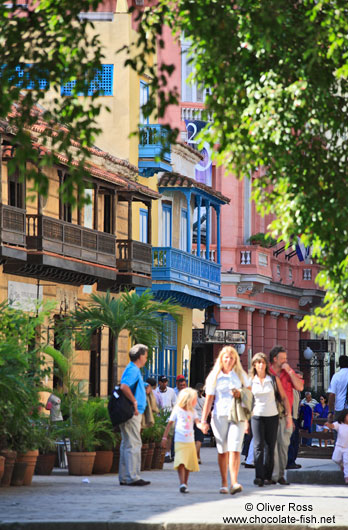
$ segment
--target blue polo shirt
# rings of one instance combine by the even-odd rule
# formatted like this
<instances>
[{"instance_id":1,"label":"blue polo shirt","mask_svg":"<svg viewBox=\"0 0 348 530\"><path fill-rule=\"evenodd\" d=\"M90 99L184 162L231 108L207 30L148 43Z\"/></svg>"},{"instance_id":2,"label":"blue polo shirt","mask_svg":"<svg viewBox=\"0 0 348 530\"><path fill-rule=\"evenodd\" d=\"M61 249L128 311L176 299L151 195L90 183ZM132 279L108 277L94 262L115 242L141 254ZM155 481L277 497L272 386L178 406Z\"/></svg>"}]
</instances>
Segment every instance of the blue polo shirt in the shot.
<instances>
[{"instance_id":1,"label":"blue polo shirt","mask_svg":"<svg viewBox=\"0 0 348 530\"><path fill-rule=\"evenodd\" d=\"M138 409L139 413L144 413L146 406L146 395L145 388L140 369L132 362L129 362L124 371L121 380L121 384L125 384L129 386L131 390L134 395L138 405ZM138 381L138 383L135 392L134 391L135 386Z\"/></svg>"}]
</instances>

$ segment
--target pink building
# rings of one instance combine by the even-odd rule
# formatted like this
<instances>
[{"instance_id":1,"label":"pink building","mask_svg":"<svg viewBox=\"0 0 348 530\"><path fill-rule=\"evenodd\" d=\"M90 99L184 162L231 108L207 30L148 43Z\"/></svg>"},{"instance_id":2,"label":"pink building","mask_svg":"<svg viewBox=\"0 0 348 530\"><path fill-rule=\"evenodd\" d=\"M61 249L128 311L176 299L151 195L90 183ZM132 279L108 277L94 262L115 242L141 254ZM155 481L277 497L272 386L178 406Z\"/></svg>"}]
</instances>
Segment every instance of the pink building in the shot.
<instances>
[{"instance_id":1,"label":"pink building","mask_svg":"<svg viewBox=\"0 0 348 530\"><path fill-rule=\"evenodd\" d=\"M255 206L251 201L251 182L249 177L239 181L232 175L227 175L223 168L212 165L210 181L204 182L231 199L221 212L221 305L213 308L215 318L218 323L218 329L214 338L207 341L198 330L194 330L191 369L191 383L203 381L223 343L238 339L238 335L226 331L244 331L246 339L245 347L240 347L242 364L246 370L253 354L263 350L267 355L273 346L280 343L287 349L290 364L294 368L299 367L304 373L307 387L310 383L310 371L303 357L303 340L309 339L309 333L300 332L297 327L298 322L316 305L320 303L324 293L313 283L319 268L309 260L301 262L292 248L285 250L283 242L268 248L258 244L252 245L248 239L256 233L266 233L270 218L262 218L255 212ZM189 42L174 43L169 31L165 29L166 48L159 51L159 58L176 66L174 74L168 83L179 88L181 96L180 108L170 107L163 122L180 128L182 141L190 142L195 128L201 120L210 119L204 115L204 90L185 81L193 69L186 59ZM210 222L211 234L209 250L214 260L214 240L216 217L213 211ZM197 172L193 178L201 177Z\"/></svg>"}]
</instances>

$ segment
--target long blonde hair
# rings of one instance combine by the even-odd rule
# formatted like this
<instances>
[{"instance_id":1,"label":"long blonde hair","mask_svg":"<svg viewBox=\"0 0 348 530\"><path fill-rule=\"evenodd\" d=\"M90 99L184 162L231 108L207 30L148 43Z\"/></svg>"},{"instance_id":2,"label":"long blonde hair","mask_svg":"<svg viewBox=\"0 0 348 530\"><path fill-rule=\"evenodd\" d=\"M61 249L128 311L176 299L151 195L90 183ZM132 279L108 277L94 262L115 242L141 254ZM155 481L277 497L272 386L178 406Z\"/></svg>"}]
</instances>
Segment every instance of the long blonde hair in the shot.
<instances>
[{"instance_id":1,"label":"long blonde hair","mask_svg":"<svg viewBox=\"0 0 348 530\"><path fill-rule=\"evenodd\" d=\"M190 410L193 411L194 409L193 404L194 402L197 398L197 391L189 387L185 388L179 392L176 404L177 406L186 410Z\"/></svg>"},{"instance_id":2,"label":"long blonde hair","mask_svg":"<svg viewBox=\"0 0 348 530\"><path fill-rule=\"evenodd\" d=\"M240 360L239 355L236 350L233 346L227 345L222 348L216 360L213 368L206 379L211 378L213 379L213 384L216 385L217 378L223 367L222 358L225 353L228 353L233 355L235 362L233 369L240 380L242 386L246 385L245 384L244 379L247 375L242 366Z\"/></svg>"}]
</instances>

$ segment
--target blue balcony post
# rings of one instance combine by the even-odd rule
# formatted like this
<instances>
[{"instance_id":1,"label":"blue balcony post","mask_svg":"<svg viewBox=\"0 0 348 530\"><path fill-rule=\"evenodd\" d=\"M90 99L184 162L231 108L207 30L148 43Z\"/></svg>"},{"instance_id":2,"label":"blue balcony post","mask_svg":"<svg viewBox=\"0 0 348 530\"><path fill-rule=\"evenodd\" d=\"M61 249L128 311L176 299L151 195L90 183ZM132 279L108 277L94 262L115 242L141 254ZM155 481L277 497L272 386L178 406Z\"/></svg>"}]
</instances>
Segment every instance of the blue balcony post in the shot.
<instances>
[{"instance_id":1,"label":"blue balcony post","mask_svg":"<svg viewBox=\"0 0 348 530\"><path fill-rule=\"evenodd\" d=\"M201 196L196 196L198 208L197 217L197 256L200 257L201 251L201 208L202 200Z\"/></svg>"},{"instance_id":2,"label":"blue balcony post","mask_svg":"<svg viewBox=\"0 0 348 530\"><path fill-rule=\"evenodd\" d=\"M206 207L206 259L209 260L210 248L210 203L209 201L205 201Z\"/></svg>"},{"instance_id":3,"label":"blue balcony post","mask_svg":"<svg viewBox=\"0 0 348 530\"><path fill-rule=\"evenodd\" d=\"M221 236L220 229L221 231L220 220L220 205L219 205L215 207L216 212L217 226L217 263L220 264L221 264Z\"/></svg>"},{"instance_id":4,"label":"blue balcony post","mask_svg":"<svg viewBox=\"0 0 348 530\"><path fill-rule=\"evenodd\" d=\"M186 198L187 204L187 251L190 255L191 253L191 246L192 248L191 239L191 224L190 217L191 212L190 208L191 196L191 192L189 191L185 191L184 193Z\"/></svg>"}]
</instances>

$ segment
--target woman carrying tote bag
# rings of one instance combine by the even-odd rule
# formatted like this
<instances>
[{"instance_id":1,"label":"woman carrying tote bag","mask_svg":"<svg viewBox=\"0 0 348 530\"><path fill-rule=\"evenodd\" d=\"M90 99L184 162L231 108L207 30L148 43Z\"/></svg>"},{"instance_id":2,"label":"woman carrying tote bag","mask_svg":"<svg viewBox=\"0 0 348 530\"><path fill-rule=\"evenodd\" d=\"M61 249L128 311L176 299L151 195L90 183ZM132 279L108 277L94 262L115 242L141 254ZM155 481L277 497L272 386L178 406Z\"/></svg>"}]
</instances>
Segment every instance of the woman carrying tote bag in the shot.
<instances>
[{"instance_id":1,"label":"woman carrying tote bag","mask_svg":"<svg viewBox=\"0 0 348 530\"><path fill-rule=\"evenodd\" d=\"M240 398L242 387L249 387L248 378L241 365L238 353L232 346L225 346L220 352L215 364L206 381L206 399L203 410L201 422L206 434L208 430L207 419L214 402L211 425L216 441L218 453L218 461L221 477L221 484L220 493L228 494L228 469L230 473L231 482L230 493L234 494L242 491L242 487L238 482L238 475L240 464L240 454L246 425L246 421L228 421L233 398Z\"/></svg>"}]
</instances>

